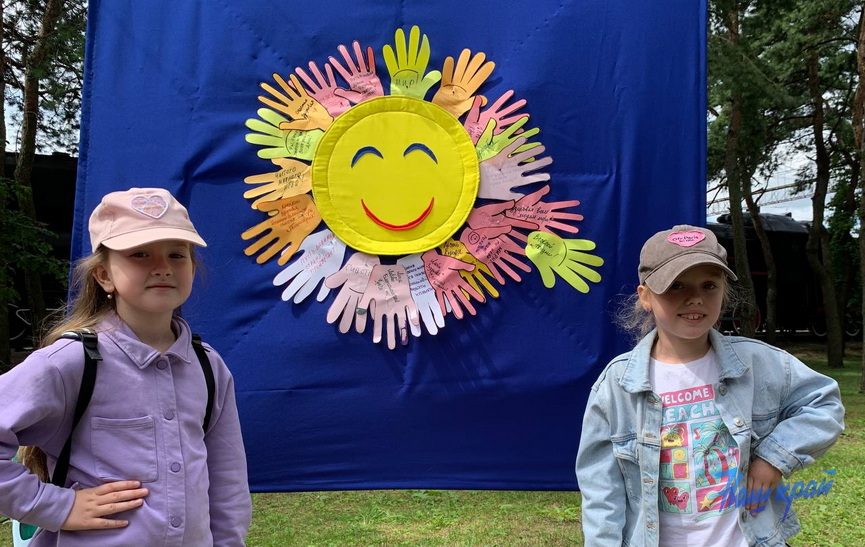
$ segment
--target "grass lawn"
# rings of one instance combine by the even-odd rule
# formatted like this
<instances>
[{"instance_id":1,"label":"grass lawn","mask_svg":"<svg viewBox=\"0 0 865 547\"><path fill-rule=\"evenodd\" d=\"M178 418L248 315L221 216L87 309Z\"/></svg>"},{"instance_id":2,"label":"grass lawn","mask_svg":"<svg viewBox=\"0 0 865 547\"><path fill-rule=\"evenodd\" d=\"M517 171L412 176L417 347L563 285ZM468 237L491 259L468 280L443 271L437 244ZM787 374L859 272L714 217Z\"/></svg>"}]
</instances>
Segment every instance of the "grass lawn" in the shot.
<instances>
[{"instance_id":1,"label":"grass lawn","mask_svg":"<svg viewBox=\"0 0 865 547\"><path fill-rule=\"evenodd\" d=\"M579 492L453 491L433 490L370 491L253 494L253 520L248 539L249 546L434 545L582 545ZM794 476L793 480L815 480L819 483L825 475L823 469L838 469L829 496L793 502L802 522L803 532L791 539L791 546L865 546L865 529L861 515L865 492L865 395L858 392L861 366L859 347L851 351L844 369L832 370L825 367L825 357L813 346L796 346L789 349L813 368L838 380L847 412L845 432L834 448L813 466ZM11 547L9 524L0 524L0 547Z\"/></svg>"}]
</instances>

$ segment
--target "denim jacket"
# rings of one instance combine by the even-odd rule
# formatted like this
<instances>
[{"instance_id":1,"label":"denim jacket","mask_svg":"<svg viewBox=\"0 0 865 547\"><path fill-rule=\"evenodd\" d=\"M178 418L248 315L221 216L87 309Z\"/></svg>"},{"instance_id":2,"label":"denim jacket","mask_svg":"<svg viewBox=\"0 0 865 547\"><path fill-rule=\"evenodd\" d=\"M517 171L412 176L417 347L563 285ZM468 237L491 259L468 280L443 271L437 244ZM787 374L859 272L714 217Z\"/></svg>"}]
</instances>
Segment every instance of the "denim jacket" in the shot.
<instances>
[{"instance_id":1,"label":"denim jacket","mask_svg":"<svg viewBox=\"0 0 865 547\"><path fill-rule=\"evenodd\" d=\"M582 522L587 546L657 546L659 541L658 486L662 414L662 401L651 389L649 378L650 353L656 334L654 330L631 351L611 360L593 386L586 407L576 465L577 477L582 496ZM751 457L759 456L781 471L784 477L812 463L833 444L844 428L844 413L837 382L812 370L787 352L753 339L725 336L712 329L709 337L719 362L719 380L715 386L716 408L739 448L741 470L746 471ZM750 546L781 546L801 528L792 508L784 519L787 504L773 495L765 510L751 514L743 508L738 509L740 527Z\"/></svg>"}]
</instances>

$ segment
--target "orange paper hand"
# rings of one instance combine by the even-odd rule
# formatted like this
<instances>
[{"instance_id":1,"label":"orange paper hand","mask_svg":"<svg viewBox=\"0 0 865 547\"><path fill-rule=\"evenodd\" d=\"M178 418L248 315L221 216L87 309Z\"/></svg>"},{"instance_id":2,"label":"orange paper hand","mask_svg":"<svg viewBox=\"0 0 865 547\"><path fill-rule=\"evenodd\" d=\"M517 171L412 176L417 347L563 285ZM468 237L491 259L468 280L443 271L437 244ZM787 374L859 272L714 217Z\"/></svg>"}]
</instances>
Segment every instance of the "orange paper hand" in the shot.
<instances>
[{"instance_id":1,"label":"orange paper hand","mask_svg":"<svg viewBox=\"0 0 865 547\"><path fill-rule=\"evenodd\" d=\"M260 84L262 88L273 96L276 100L263 96L258 97L260 101L274 109L287 115L295 121L280 123L280 129L293 129L306 130L317 129L326 130L333 121L333 118L321 103L309 95L300 83L295 75L289 75L290 83L288 83L278 74L274 73L273 78L280 87L282 92L265 83Z\"/></svg>"},{"instance_id":2,"label":"orange paper hand","mask_svg":"<svg viewBox=\"0 0 865 547\"><path fill-rule=\"evenodd\" d=\"M455 66L453 57L446 57L442 73L441 87L433 97L432 102L437 104L458 118L471 108L474 94L491 74L496 64L491 61L485 62L485 54L479 51L473 58L469 49L463 49Z\"/></svg>"},{"instance_id":3,"label":"orange paper hand","mask_svg":"<svg viewBox=\"0 0 865 547\"><path fill-rule=\"evenodd\" d=\"M242 233L241 237L245 240L264 234L244 251L247 256L253 255L270 243L270 247L266 251L257 257L256 262L262 264L274 256L279 252L283 251L278 261L278 265L285 265L296 251L303 240L307 236L316 228L321 221L321 217L311 197L307 193L290 198L283 199L273 202L265 202L258 209L270 215L266 220Z\"/></svg>"}]
</instances>

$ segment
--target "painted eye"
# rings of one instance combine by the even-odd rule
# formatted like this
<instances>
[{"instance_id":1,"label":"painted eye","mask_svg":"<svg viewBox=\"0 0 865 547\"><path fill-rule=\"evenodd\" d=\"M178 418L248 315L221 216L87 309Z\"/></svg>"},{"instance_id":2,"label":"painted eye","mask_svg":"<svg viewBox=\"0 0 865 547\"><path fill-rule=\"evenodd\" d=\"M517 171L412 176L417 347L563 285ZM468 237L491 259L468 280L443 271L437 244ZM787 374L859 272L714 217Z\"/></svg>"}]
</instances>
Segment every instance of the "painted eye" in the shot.
<instances>
[{"instance_id":1,"label":"painted eye","mask_svg":"<svg viewBox=\"0 0 865 547\"><path fill-rule=\"evenodd\" d=\"M438 163L438 160L433 152L426 146L420 143L411 143L406 149L403 154L404 157L410 153L414 151L419 151L427 155L436 163Z\"/></svg>"},{"instance_id":2,"label":"painted eye","mask_svg":"<svg viewBox=\"0 0 865 547\"><path fill-rule=\"evenodd\" d=\"M352 158L351 165L352 168L363 156L370 154L377 156L383 159L383 157L380 151L374 147L370 146L366 146L359 149Z\"/></svg>"}]
</instances>

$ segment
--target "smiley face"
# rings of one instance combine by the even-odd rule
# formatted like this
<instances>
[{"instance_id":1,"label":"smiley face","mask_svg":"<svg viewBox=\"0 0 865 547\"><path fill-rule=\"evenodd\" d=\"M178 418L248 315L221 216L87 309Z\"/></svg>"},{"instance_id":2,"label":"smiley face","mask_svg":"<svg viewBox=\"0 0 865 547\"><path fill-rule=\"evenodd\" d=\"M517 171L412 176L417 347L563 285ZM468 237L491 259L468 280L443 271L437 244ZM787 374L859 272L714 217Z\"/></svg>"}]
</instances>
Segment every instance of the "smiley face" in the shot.
<instances>
[{"instance_id":1,"label":"smiley face","mask_svg":"<svg viewBox=\"0 0 865 547\"><path fill-rule=\"evenodd\" d=\"M479 173L476 151L468 134L456 118L436 105L412 97L388 96L362 102L336 119L325 133L316 149L312 170L312 191L322 217L334 234L351 247L369 254L394 255L422 252L440 246L464 224L477 196Z\"/></svg>"}]
</instances>

